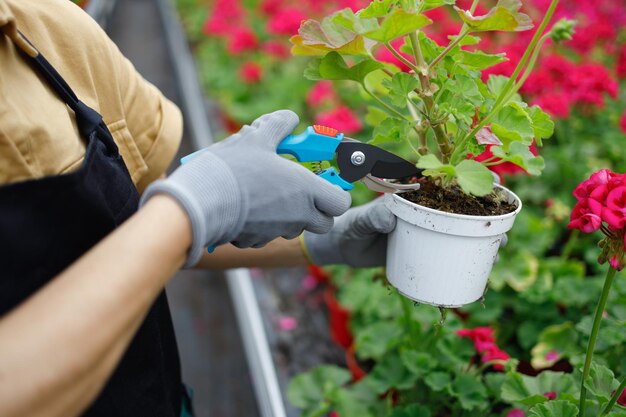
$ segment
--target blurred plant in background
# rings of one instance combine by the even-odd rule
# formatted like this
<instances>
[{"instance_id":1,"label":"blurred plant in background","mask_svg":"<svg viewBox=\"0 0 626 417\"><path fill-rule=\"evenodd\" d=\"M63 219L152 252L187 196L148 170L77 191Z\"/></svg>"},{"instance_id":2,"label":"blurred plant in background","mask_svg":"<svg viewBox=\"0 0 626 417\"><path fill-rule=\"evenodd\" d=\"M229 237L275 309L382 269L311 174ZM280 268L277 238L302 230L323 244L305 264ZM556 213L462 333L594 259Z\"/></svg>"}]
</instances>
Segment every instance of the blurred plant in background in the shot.
<instances>
[{"instance_id":1,"label":"blurred plant in background","mask_svg":"<svg viewBox=\"0 0 626 417\"><path fill-rule=\"evenodd\" d=\"M385 416L575 416L579 411L580 386L586 387L586 415L600 415L613 395L617 404L607 416L626 416L626 394L622 394L626 369L626 280L617 276L600 315L593 363L589 363L586 380L582 378L586 350L594 328L594 307L602 292L606 269L596 262L603 249L597 246L599 232L584 234L567 226L577 201L572 193L582 181L601 169L626 173L626 2L614 0L561 0L554 16L578 21L573 38L557 45L547 42L538 58L536 69L520 91L527 103L538 104L556 120L554 137L539 152L547 163L541 179L530 179L522 170L504 163L493 168L525 204L493 271L485 301L451 311L443 326L440 312L428 306L416 306L387 288L382 270L336 267L312 271L329 285L328 302L335 341L345 349L348 368L326 365L294 378L288 397L308 416L336 413L342 417ZM361 2L327 1L177 0L208 96L218 101L227 119L239 125L276 108L290 108L299 113L305 125L317 121L364 139L371 138L375 127L367 116L366 100L358 88L338 81L311 82L302 76L307 60L289 57L289 38L296 33L301 20L320 17L349 6L354 12L367 4ZM484 74L511 75L533 32L481 35L480 48L488 52L506 51L507 60L492 67ZM441 46L458 33L463 21L448 8L426 12L434 24L423 29ZM548 6L549 0L527 0L521 10L537 22ZM407 72L409 67L383 47L375 55ZM373 197L361 187L352 194L357 205ZM480 1L475 16L485 14L496 1ZM459 8L469 9L470 1L458 0ZM482 157L490 159L489 148Z\"/></svg>"}]
</instances>

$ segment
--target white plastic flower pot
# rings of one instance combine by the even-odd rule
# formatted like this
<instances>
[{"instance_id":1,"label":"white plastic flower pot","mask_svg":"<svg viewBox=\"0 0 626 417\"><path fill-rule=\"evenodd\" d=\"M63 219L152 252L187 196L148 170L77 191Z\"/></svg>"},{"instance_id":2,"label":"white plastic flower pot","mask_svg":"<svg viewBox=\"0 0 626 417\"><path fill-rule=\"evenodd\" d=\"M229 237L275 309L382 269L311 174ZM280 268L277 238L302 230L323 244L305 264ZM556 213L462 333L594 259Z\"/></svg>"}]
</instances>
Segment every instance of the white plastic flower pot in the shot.
<instances>
[{"instance_id":1,"label":"white plastic flower pot","mask_svg":"<svg viewBox=\"0 0 626 417\"><path fill-rule=\"evenodd\" d=\"M506 193L509 202L518 206L514 212L496 216L484 216L453 214L425 207L411 202L395 194L385 194L385 204L397 217L397 226L389 236L387 252L387 276L391 284L405 296L417 302L446 307L457 307L477 301L484 293L503 235L512 228L515 218L522 208L521 200L513 193L504 187L495 185Z\"/></svg>"}]
</instances>

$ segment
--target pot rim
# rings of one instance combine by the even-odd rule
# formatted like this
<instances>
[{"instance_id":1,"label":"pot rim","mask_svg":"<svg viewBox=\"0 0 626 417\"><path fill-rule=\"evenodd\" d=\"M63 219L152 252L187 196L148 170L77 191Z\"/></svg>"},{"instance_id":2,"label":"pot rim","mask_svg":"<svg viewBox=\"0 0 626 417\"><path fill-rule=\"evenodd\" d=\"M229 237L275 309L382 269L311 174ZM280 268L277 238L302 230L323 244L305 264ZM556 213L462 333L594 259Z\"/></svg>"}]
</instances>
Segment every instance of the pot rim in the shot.
<instances>
[{"instance_id":1,"label":"pot rim","mask_svg":"<svg viewBox=\"0 0 626 417\"><path fill-rule=\"evenodd\" d=\"M451 213L445 211L434 209L414 203L402 197L400 193L390 194L393 198L404 204L416 207L423 211L458 219L477 220L501 220L516 216L522 210L522 201L513 191L499 184L494 184L494 188L499 188L505 191L515 198L514 199L517 204L517 208L512 212L500 215L485 216Z\"/></svg>"}]
</instances>

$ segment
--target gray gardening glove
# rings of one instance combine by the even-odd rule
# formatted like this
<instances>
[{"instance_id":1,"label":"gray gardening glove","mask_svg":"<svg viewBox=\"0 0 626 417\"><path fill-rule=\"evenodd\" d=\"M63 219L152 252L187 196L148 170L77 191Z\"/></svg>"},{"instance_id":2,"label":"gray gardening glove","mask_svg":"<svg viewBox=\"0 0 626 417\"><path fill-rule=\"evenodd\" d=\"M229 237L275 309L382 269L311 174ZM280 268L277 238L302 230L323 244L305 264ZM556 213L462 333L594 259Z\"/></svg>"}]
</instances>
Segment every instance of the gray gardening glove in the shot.
<instances>
[{"instance_id":1,"label":"gray gardening glove","mask_svg":"<svg viewBox=\"0 0 626 417\"><path fill-rule=\"evenodd\" d=\"M382 266L386 265L387 235L396 227L396 218L393 214L384 204L381 197L374 201L351 209L335 220L335 224L329 233L321 235L305 232L303 236L305 246L312 261L317 265L345 264L355 267L367 267Z\"/></svg>"},{"instance_id":2,"label":"gray gardening glove","mask_svg":"<svg viewBox=\"0 0 626 417\"><path fill-rule=\"evenodd\" d=\"M319 177L300 165L277 155L276 150L278 143L298 125L298 116L291 111L283 110L260 117L249 126L245 126L236 134L199 152L191 159L172 173L167 179L152 183L145 191L141 201L142 206L152 196L158 193L164 193L174 197L189 215L193 232L193 241L185 267L193 266L198 262L206 247L231 242L239 247L260 247L280 236L290 239L300 235L304 229L317 233L327 233L333 225L333 216L340 216L350 207L351 199L347 192Z\"/></svg>"}]
</instances>

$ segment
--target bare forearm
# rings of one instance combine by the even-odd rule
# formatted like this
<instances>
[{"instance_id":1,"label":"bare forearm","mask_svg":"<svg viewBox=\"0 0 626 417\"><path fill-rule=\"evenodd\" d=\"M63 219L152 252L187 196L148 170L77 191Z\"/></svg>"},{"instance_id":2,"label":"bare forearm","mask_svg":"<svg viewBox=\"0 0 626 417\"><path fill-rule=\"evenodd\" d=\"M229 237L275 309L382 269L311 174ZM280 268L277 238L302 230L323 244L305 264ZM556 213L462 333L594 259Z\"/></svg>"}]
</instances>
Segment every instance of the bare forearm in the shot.
<instances>
[{"instance_id":1,"label":"bare forearm","mask_svg":"<svg viewBox=\"0 0 626 417\"><path fill-rule=\"evenodd\" d=\"M256 249L251 248L247 249L240 249L231 245L223 245L215 249L213 253L205 253L203 257L195 268L204 269L227 269L245 267L281 267L302 266L308 263L298 239L287 240L279 237L262 248Z\"/></svg>"},{"instance_id":2,"label":"bare forearm","mask_svg":"<svg viewBox=\"0 0 626 417\"><path fill-rule=\"evenodd\" d=\"M28 300L0 320L0 416L11 415L75 415L81 412L96 396L114 369L150 306L167 281L183 263L191 240L191 230L185 214L175 202L166 197L156 196L143 209Z\"/></svg>"}]
</instances>

